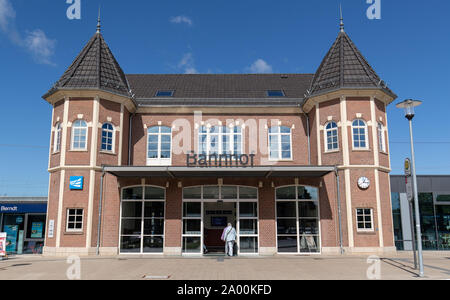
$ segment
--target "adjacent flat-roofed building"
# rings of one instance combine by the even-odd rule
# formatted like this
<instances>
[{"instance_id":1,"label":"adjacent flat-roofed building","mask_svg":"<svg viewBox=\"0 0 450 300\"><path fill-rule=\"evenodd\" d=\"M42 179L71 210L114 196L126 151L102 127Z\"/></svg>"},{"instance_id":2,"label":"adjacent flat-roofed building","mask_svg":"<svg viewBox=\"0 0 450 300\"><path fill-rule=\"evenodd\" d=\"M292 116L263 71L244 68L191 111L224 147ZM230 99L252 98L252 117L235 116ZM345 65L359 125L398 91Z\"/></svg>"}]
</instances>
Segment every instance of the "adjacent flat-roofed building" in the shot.
<instances>
[{"instance_id":1,"label":"adjacent flat-roofed building","mask_svg":"<svg viewBox=\"0 0 450 300\"><path fill-rule=\"evenodd\" d=\"M343 26L315 74L251 74L183 75L125 74L98 30L60 79L43 97L53 108L49 166L50 178L49 203L45 255L95 254L97 249L104 255L129 254L199 255L223 252L222 229L230 222L237 228L237 255L312 254L359 253L378 253L395 251L389 178L390 166L386 107L397 97L378 76L344 30Z\"/></svg>"},{"instance_id":2,"label":"adjacent flat-roofed building","mask_svg":"<svg viewBox=\"0 0 450 300\"><path fill-rule=\"evenodd\" d=\"M423 250L446 251L450 250L450 175L417 175L418 185L418 191L422 239ZM407 251L413 249L412 241L415 233L415 223L413 203L409 203L406 188L406 177L398 174L391 177L394 229L394 236L397 249Z\"/></svg>"}]
</instances>

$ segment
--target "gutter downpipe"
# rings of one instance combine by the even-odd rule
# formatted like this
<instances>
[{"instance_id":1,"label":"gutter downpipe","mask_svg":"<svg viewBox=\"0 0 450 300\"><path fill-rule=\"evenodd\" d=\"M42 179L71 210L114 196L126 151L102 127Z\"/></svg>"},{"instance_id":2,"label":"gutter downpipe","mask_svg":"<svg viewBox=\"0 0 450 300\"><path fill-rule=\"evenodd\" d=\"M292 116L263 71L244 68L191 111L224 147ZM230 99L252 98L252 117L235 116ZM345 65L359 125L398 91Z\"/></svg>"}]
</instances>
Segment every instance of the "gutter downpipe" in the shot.
<instances>
[{"instance_id":1,"label":"gutter downpipe","mask_svg":"<svg viewBox=\"0 0 450 300\"><path fill-rule=\"evenodd\" d=\"M100 184L100 191L99 208L98 221L97 236L97 240L96 255L98 256L100 255L99 251L100 245L101 223L102 216L102 212L103 192L103 186L105 174L104 167L102 167L102 174Z\"/></svg>"},{"instance_id":2,"label":"gutter downpipe","mask_svg":"<svg viewBox=\"0 0 450 300\"><path fill-rule=\"evenodd\" d=\"M308 164L311 165L311 152L310 135L310 126L309 115L308 113L304 113L305 116L306 114L307 135L308 153Z\"/></svg>"},{"instance_id":3,"label":"gutter downpipe","mask_svg":"<svg viewBox=\"0 0 450 300\"><path fill-rule=\"evenodd\" d=\"M335 171L337 187L337 194L338 210L339 230L339 238L340 252L342 256L344 253L343 243L342 228L342 219L341 204L340 185L340 177L338 172L338 168L336 167Z\"/></svg>"},{"instance_id":4,"label":"gutter downpipe","mask_svg":"<svg viewBox=\"0 0 450 300\"><path fill-rule=\"evenodd\" d=\"M129 125L129 132L128 149L128 166L131 166L131 155L132 137L132 123L135 113L131 113L133 114L130 114Z\"/></svg>"}]
</instances>

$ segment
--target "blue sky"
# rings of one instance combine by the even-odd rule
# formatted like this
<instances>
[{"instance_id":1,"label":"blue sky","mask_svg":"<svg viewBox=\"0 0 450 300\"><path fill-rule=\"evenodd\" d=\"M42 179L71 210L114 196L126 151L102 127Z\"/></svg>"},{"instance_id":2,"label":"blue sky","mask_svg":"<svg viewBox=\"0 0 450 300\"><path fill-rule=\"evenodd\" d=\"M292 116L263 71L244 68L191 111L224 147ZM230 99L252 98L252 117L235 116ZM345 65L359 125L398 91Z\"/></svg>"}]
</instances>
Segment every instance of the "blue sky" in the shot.
<instances>
[{"instance_id":1,"label":"blue sky","mask_svg":"<svg viewBox=\"0 0 450 300\"><path fill-rule=\"evenodd\" d=\"M340 0L271 1L263 0L195 1L81 0L81 20L68 20L66 0L0 0L0 78L2 110L0 121L0 195L21 196L47 194L48 182L47 171L51 108L41 97L62 74L94 33L99 3L102 8L103 35L126 73L244 73L264 72L287 73L314 73L338 34L338 8ZM417 157L417 170L419 174L450 174L450 127L448 122L450 113L450 2L442 0L419 1L415 0L381 0L381 20L369 20L365 14L369 4L364 0L342 0L346 31L377 72L400 97L396 102L410 97L424 100L424 105L418 109L415 121L415 133ZM392 105L389 109L389 119L393 175L402 173L403 160L410 155L409 147L408 125L401 112Z\"/></svg>"}]
</instances>

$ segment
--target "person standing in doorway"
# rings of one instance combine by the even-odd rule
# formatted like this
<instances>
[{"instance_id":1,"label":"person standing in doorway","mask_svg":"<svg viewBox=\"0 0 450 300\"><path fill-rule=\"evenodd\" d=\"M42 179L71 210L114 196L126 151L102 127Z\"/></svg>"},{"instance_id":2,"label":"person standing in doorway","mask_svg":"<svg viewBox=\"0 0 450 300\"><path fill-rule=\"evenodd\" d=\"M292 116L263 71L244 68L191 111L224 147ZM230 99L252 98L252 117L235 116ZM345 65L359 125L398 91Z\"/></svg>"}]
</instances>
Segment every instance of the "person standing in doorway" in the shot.
<instances>
[{"instance_id":1,"label":"person standing in doorway","mask_svg":"<svg viewBox=\"0 0 450 300\"><path fill-rule=\"evenodd\" d=\"M235 228L233 227L231 223L228 223L228 225L224 230L222 235L222 239L225 243L225 252L227 256L233 256L234 252L234 245L236 240L236 236L237 236Z\"/></svg>"}]
</instances>

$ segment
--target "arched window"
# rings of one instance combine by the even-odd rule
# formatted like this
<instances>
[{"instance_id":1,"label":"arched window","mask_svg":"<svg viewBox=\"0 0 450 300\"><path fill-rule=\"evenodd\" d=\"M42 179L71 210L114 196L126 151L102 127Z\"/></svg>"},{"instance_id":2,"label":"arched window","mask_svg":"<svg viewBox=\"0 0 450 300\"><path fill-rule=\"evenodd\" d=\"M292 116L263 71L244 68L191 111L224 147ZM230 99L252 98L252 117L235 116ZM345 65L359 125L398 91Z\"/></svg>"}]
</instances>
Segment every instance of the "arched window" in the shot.
<instances>
[{"instance_id":1,"label":"arched window","mask_svg":"<svg viewBox=\"0 0 450 300\"><path fill-rule=\"evenodd\" d=\"M232 127L222 126L214 126L209 128L205 126L201 126L199 129L199 150L200 154L209 155L217 154L218 155L223 154L227 154L231 155L234 154L238 155L242 154L243 149L242 136L242 128L239 126Z\"/></svg>"},{"instance_id":2,"label":"arched window","mask_svg":"<svg viewBox=\"0 0 450 300\"><path fill-rule=\"evenodd\" d=\"M380 151L385 152L386 152L386 145L385 138L384 127L382 123L378 123L378 139L379 147Z\"/></svg>"},{"instance_id":3,"label":"arched window","mask_svg":"<svg viewBox=\"0 0 450 300\"><path fill-rule=\"evenodd\" d=\"M54 153L60 152L61 148L61 136L62 128L61 123L58 123L55 128L54 137L54 145L53 150L54 148Z\"/></svg>"},{"instance_id":4,"label":"arched window","mask_svg":"<svg viewBox=\"0 0 450 300\"><path fill-rule=\"evenodd\" d=\"M109 123L105 123L102 127L102 139L101 150L103 151L110 152L114 152L114 127L113 125Z\"/></svg>"},{"instance_id":5,"label":"arched window","mask_svg":"<svg viewBox=\"0 0 450 300\"><path fill-rule=\"evenodd\" d=\"M362 120L360 119L356 119L358 120L353 121L352 125L353 137L353 148L356 149L368 149L368 144L367 127L366 123Z\"/></svg>"},{"instance_id":6,"label":"arched window","mask_svg":"<svg viewBox=\"0 0 450 300\"><path fill-rule=\"evenodd\" d=\"M276 161L285 160L292 160L292 143L291 128L287 127L283 127L277 126L278 127L273 127L269 129L269 146L270 160L278 160Z\"/></svg>"},{"instance_id":7,"label":"arched window","mask_svg":"<svg viewBox=\"0 0 450 300\"><path fill-rule=\"evenodd\" d=\"M88 128L87 123L83 120L78 120L73 123L72 132L72 150L87 150L87 140Z\"/></svg>"},{"instance_id":8,"label":"arched window","mask_svg":"<svg viewBox=\"0 0 450 300\"><path fill-rule=\"evenodd\" d=\"M148 128L148 142L147 163L150 165L169 165L171 162L172 132L170 127L160 126L156 126Z\"/></svg>"},{"instance_id":9,"label":"arched window","mask_svg":"<svg viewBox=\"0 0 450 300\"><path fill-rule=\"evenodd\" d=\"M338 134L338 127L336 123L332 121L327 124L325 128L325 134L326 144L325 142L326 147L326 151L334 151L339 149Z\"/></svg>"}]
</instances>

